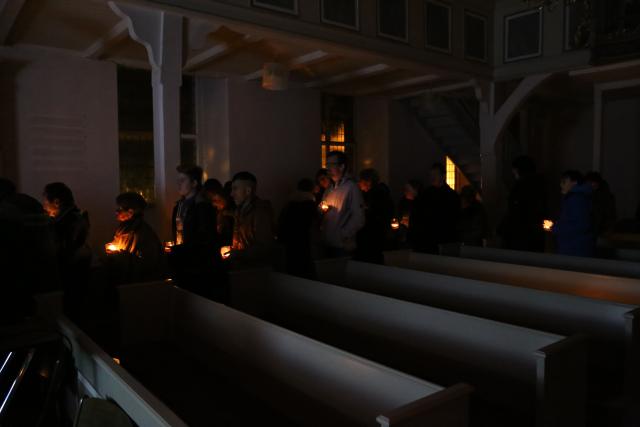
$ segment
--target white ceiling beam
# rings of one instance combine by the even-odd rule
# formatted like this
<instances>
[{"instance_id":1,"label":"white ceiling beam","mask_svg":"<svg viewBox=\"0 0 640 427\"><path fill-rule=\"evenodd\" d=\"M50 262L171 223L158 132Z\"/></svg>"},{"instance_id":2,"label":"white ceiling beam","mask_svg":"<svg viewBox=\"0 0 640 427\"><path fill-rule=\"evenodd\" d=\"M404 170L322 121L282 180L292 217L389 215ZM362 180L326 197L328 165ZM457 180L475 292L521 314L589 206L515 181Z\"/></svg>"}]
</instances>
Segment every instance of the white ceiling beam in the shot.
<instances>
[{"instance_id":1,"label":"white ceiling beam","mask_svg":"<svg viewBox=\"0 0 640 427\"><path fill-rule=\"evenodd\" d=\"M6 44L7 39L16 21L18 16L24 5L27 0L0 0L0 44Z\"/></svg>"},{"instance_id":2,"label":"white ceiling beam","mask_svg":"<svg viewBox=\"0 0 640 427\"><path fill-rule=\"evenodd\" d=\"M291 59L286 64L289 69L292 69L307 66L316 63L320 62L328 58L330 54L324 51L320 50L316 50L309 53L298 56ZM255 71L244 75L244 79L248 81L256 79L261 77L263 73L263 68Z\"/></svg>"},{"instance_id":3,"label":"white ceiling beam","mask_svg":"<svg viewBox=\"0 0 640 427\"><path fill-rule=\"evenodd\" d=\"M375 86L376 87L357 92L357 95L361 96L384 92L425 83L437 80L440 76L433 74L422 76L395 81L384 85Z\"/></svg>"},{"instance_id":4,"label":"white ceiling beam","mask_svg":"<svg viewBox=\"0 0 640 427\"><path fill-rule=\"evenodd\" d=\"M184 67L184 71L192 71L218 59L248 44L256 43L262 40L262 38L250 35L244 35L240 41L232 43L220 43L194 56L187 61Z\"/></svg>"},{"instance_id":5,"label":"white ceiling beam","mask_svg":"<svg viewBox=\"0 0 640 427\"><path fill-rule=\"evenodd\" d=\"M104 55L107 50L127 38L129 34L128 23L126 20L121 20L104 35L104 36L97 40L82 53L83 58L97 59Z\"/></svg>"},{"instance_id":6,"label":"white ceiling beam","mask_svg":"<svg viewBox=\"0 0 640 427\"><path fill-rule=\"evenodd\" d=\"M304 86L308 88L314 88L337 84L340 83L351 80L374 76L392 71L395 69L386 64L377 64L365 67L355 70L308 83Z\"/></svg>"}]
</instances>

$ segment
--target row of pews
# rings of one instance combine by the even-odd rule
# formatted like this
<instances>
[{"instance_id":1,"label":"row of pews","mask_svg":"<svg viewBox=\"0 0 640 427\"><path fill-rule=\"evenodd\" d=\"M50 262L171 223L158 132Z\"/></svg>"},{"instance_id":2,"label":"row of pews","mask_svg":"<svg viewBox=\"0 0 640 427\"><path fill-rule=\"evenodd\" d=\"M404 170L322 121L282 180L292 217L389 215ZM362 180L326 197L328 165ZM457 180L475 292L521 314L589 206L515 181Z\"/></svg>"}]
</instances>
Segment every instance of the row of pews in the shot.
<instances>
[{"instance_id":1,"label":"row of pews","mask_svg":"<svg viewBox=\"0 0 640 427\"><path fill-rule=\"evenodd\" d=\"M231 275L233 309L217 304L162 282L120 287L122 366L118 365L64 317L58 316L59 294L41 297L41 305L49 308L64 334L70 338L82 383L96 395L113 399L139 425L272 425L497 426L639 426L640 394L636 388L640 381L640 277L633 263L572 259L559 262L554 256L462 247L452 256L436 256L400 251L385 253L385 265L366 264L343 259L317 261L318 280L312 281L265 270L244 270Z\"/></svg>"}]
</instances>

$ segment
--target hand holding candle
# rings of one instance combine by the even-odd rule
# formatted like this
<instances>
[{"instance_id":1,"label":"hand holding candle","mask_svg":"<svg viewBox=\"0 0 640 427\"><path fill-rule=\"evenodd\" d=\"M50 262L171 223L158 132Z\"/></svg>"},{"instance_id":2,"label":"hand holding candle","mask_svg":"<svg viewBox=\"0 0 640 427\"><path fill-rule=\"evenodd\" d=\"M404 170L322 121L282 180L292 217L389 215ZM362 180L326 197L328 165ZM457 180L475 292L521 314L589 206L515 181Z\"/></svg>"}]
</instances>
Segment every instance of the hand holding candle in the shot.
<instances>
[{"instance_id":1,"label":"hand holding candle","mask_svg":"<svg viewBox=\"0 0 640 427\"><path fill-rule=\"evenodd\" d=\"M105 246L105 250L107 254L114 254L121 251L121 248L117 245L115 243L111 242L112 243L107 243Z\"/></svg>"},{"instance_id":2,"label":"hand holding candle","mask_svg":"<svg viewBox=\"0 0 640 427\"><path fill-rule=\"evenodd\" d=\"M231 253L231 247L229 246L224 246L220 249L220 253L223 259L226 259L230 257Z\"/></svg>"},{"instance_id":3,"label":"hand holding candle","mask_svg":"<svg viewBox=\"0 0 640 427\"><path fill-rule=\"evenodd\" d=\"M326 201L322 201L320 205L320 210L324 213L328 212L330 210L330 206Z\"/></svg>"},{"instance_id":4,"label":"hand holding candle","mask_svg":"<svg viewBox=\"0 0 640 427\"><path fill-rule=\"evenodd\" d=\"M544 220L543 223L543 229L546 231L551 231L553 227L554 224L553 221L549 220Z\"/></svg>"},{"instance_id":5,"label":"hand holding candle","mask_svg":"<svg viewBox=\"0 0 640 427\"><path fill-rule=\"evenodd\" d=\"M172 241L168 241L164 243L164 252L166 253L170 253L172 250L173 245L174 247L174 242Z\"/></svg>"},{"instance_id":6,"label":"hand holding candle","mask_svg":"<svg viewBox=\"0 0 640 427\"><path fill-rule=\"evenodd\" d=\"M398 230L400 228L400 224L398 220L395 218L393 218L391 222L391 228L394 230Z\"/></svg>"}]
</instances>

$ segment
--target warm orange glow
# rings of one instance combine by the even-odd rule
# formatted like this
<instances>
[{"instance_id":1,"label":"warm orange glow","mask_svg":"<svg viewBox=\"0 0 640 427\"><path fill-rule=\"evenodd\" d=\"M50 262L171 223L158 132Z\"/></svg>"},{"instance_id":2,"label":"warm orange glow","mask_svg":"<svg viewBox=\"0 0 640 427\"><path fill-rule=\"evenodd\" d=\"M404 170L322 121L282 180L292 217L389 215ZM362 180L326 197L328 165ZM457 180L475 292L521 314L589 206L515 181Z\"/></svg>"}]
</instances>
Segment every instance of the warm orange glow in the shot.
<instances>
[{"instance_id":1,"label":"warm orange glow","mask_svg":"<svg viewBox=\"0 0 640 427\"><path fill-rule=\"evenodd\" d=\"M544 220L543 223L543 229L546 231L551 231L553 227L554 224L553 221L549 220Z\"/></svg>"},{"instance_id":2,"label":"warm orange glow","mask_svg":"<svg viewBox=\"0 0 640 427\"><path fill-rule=\"evenodd\" d=\"M107 254L112 254L117 253L123 250L120 246L114 242L112 242L105 245L105 250Z\"/></svg>"},{"instance_id":3,"label":"warm orange glow","mask_svg":"<svg viewBox=\"0 0 640 427\"><path fill-rule=\"evenodd\" d=\"M165 253L170 253L172 249L173 245L174 247L174 242L172 241L168 241L164 243L164 249Z\"/></svg>"},{"instance_id":4,"label":"warm orange glow","mask_svg":"<svg viewBox=\"0 0 640 427\"><path fill-rule=\"evenodd\" d=\"M220 253L223 259L226 259L230 257L232 248L229 246L224 246L220 249Z\"/></svg>"},{"instance_id":5,"label":"warm orange glow","mask_svg":"<svg viewBox=\"0 0 640 427\"><path fill-rule=\"evenodd\" d=\"M115 357L112 358L113 360L117 365L121 365L121 362L119 358Z\"/></svg>"},{"instance_id":6,"label":"warm orange glow","mask_svg":"<svg viewBox=\"0 0 640 427\"><path fill-rule=\"evenodd\" d=\"M446 182L452 189L456 189L456 166L454 162L448 157L446 157Z\"/></svg>"},{"instance_id":7,"label":"warm orange glow","mask_svg":"<svg viewBox=\"0 0 640 427\"><path fill-rule=\"evenodd\" d=\"M398 220L395 218L393 218L391 222L391 228L394 230L398 230L400 228L400 224Z\"/></svg>"},{"instance_id":8,"label":"warm orange glow","mask_svg":"<svg viewBox=\"0 0 640 427\"><path fill-rule=\"evenodd\" d=\"M323 213L325 213L329 211L330 210L330 206L326 201L322 201L320 205L320 208Z\"/></svg>"}]
</instances>

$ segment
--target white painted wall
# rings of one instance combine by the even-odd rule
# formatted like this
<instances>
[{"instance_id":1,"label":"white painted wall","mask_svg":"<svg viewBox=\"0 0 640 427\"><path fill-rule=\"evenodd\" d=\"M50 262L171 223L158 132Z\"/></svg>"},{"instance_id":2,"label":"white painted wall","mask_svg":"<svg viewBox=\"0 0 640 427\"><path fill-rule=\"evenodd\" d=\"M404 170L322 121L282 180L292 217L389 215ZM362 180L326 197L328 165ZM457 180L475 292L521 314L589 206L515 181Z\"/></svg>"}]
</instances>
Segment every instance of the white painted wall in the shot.
<instances>
[{"instance_id":1,"label":"white painted wall","mask_svg":"<svg viewBox=\"0 0 640 427\"><path fill-rule=\"evenodd\" d=\"M45 184L55 181L65 182L72 190L79 208L89 211L91 222L91 243L96 247L110 240L115 226L114 209L119 187L118 158L117 85L116 67L113 63L84 60L44 50L7 48L0 51L4 71L1 76L3 90L0 105L8 119L0 129L0 139L3 143L17 148L16 157L3 167L17 184L20 191L40 199Z\"/></svg>"},{"instance_id":2,"label":"white painted wall","mask_svg":"<svg viewBox=\"0 0 640 427\"><path fill-rule=\"evenodd\" d=\"M198 98L204 100L198 113L199 124L199 140L202 163L209 176L224 182L240 171L249 171L255 174L258 180L258 194L263 198L270 199L276 212L281 209L301 178L313 178L320 165L321 101L320 92L309 90L290 90L278 92L263 90L257 82L247 82L241 79L230 79L210 80L200 79Z\"/></svg>"}]
</instances>

